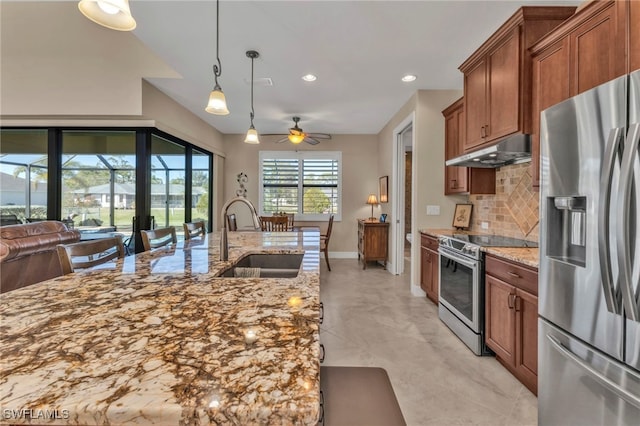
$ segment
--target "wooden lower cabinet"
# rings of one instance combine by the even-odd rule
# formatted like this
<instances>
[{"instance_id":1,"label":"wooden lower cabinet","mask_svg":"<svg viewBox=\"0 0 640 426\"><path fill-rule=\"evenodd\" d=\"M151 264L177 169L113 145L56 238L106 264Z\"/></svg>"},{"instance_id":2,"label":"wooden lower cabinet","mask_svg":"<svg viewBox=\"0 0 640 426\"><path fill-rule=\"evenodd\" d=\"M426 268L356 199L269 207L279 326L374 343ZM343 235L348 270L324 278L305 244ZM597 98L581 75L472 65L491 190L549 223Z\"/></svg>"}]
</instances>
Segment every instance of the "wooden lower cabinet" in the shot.
<instances>
[{"instance_id":1,"label":"wooden lower cabinet","mask_svg":"<svg viewBox=\"0 0 640 426\"><path fill-rule=\"evenodd\" d=\"M437 250L438 246L438 242L436 238L421 233L421 271L420 286L425 292L427 297L438 305L439 289L439 258Z\"/></svg>"},{"instance_id":2,"label":"wooden lower cabinet","mask_svg":"<svg viewBox=\"0 0 640 426\"><path fill-rule=\"evenodd\" d=\"M388 259L388 235L389 223L381 222L369 222L358 218L358 259L363 261L363 269L366 269L367 261L382 261L385 266Z\"/></svg>"},{"instance_id":3,"label":"wooden lower cabinet","mask_svg":"<svg viewBox=\"0 0 640 426\"><path fill-rule=\"evenodd\" d=\"M497 359L521 381L527 388L537 395L537 322L538 318L537 277L537 271L522 265L487 255L485 289L486 293L485 302L485 337L487 346L495 352Z\"/></svg>"}]
</instances>

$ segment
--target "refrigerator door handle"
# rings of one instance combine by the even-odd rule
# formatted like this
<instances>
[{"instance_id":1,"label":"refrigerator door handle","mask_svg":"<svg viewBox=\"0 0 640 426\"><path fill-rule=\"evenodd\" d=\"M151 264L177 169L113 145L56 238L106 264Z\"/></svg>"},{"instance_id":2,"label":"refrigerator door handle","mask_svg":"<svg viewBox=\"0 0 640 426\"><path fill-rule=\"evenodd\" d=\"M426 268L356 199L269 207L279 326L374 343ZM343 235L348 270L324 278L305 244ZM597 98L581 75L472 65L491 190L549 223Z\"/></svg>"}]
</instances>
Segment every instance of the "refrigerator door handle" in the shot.
<instances>
[{"instance_id":1,"label":"refrigerator door handle","mask_svg":"<svg viewBox=\"0 0 640 426\"><path fill-rule=\"evenodd\" d=\"M633 268L631 256L629 250L630 244L628 226L630 219L632 182L633 178L634 164L637 160L638 148L640 141L640 124L635 123L629 126L620 172L619 206L616 227L616 234L618 253L618 259L620 279L620 285L626 316L631 320L638 322L640 318L633 288Z\"/></svg>"},{"instance_id":2,"label":"refrigerator door handle","mask_svg":"<svg viewBox=\"0 0 640 426\"><path fill-rule=\"evenodd\" d=\"M578 366L583 369L593 378L605 387L618 395L624 400L638 408L640 408L640 398L633 394L605 376L604 376L587 362L575 354L567 348L554 336L547 334L546 336L556 350L565 357L574 362Z\"/></svg>"},{"instance_id":3,"label":"refrigerator door handle","mask_svg":"<svg viewBox=\"0 0 640 426\"><path fill-rule=\"evenodd\" d=\"M600 193L604 200L600 200L598 208L598 249L600 264L601 282L603 289L605 301L608 311L616 314L620 314L622 309L616 297L611 268L611 248L609 242L610 209L611 203L612 181L615 163L624 135L624 128L615 128L610 131L603 160L603 166L600 181Z\"/></svg>"}]
</instances>

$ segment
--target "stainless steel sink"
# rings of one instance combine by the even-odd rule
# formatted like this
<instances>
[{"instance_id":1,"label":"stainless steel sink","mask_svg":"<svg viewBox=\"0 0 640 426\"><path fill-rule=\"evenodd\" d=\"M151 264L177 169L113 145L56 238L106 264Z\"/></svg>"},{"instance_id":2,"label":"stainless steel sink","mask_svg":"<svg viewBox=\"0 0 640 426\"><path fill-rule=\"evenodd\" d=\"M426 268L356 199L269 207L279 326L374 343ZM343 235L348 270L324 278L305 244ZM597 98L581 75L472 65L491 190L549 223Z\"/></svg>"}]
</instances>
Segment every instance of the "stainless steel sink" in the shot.
<instances>
[{"instance_id":1,"label":"stainless steel sink","mask_svg":"<svg viewBox=\"0 0 640 426\"><path fill-rule=\"evenodd\" d=\"M217 275L223 277L241 277L245 273L250 271L242 270L236 270L236 268L259 268L259 278L294 278L298 276L299 271L304 254L250 254L240 259L230 268Z\"/></svg>"}]
</instances>

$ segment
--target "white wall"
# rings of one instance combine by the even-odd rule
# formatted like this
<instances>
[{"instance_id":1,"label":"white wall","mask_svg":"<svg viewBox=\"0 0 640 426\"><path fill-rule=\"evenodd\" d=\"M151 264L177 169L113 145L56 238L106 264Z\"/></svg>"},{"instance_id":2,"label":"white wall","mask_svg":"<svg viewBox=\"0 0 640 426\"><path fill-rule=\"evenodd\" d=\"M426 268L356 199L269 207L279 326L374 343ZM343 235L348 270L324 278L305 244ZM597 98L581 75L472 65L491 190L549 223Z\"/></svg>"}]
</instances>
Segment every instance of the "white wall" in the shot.
<instances>
[{"instance_id":1,"label":"white wall","mask_svg":"<svg viewBox=\"0 0 640 426\"><path fill-rule=\"evenodd\" d=\"M403 273L411 273L412 291L419 294L420 257L418 231L427 228L450 228L455 204L466 201L466 196L444 196L444 118L440 112L463 95L461 90L420 90L395 114L378 135L379 156L378 161L379 175L390 175L390 189L395 186L395 178L392 173L393 167L393 150L395 146L394 129L413 112L415 112L415 121L413 127L415 142L413 149L413 183L412 226L414 237L411 253L411 270ZM440 216L426 216L426 205L440 205ZM391 203L383 205L383 212L391 214ZM396 235L392 233L389 243L391 248L391 241Z\"/></svg>"},{"instance_id":2,"label":"white wall","mask_svg":"<svg viewBox=\"0 0 640 426\"><path fill-rule=\"evenodd\" d=\"M95 24L77 12L77 1L63 2L3 2L0 17L0 43L2 59L0 67L0 87L1 93L0 112L3 116L14 115L40 116L137 115L142 114L142 77L180 78L181 77L141 43L132 33L113 31Z\"/></svg>"},{"instance_id":3,"label":"white wall","mask_svg":"<svg viewBox=\"0 0 640 426\"><path fill-rule=\"evenodd\" d=\"M6 126L139 127L153 126L211 152L224 156L222 134L150 84L143 78L181 78L131 33L114 31L95 24L78 12L76 1L63 2L2 2L0 12L0 124ZM214 180L223 181L223 160L216 160L214 167ZM213 193L214 212L221 206L222 190Z\"/></svg>"},{"instance_id":4,"label":"white wall","mask_svg":"<svg viewBox=\"0 0 640 426\"><path fill-rule=\"evenodd\" d=\"M241 172L248 174L247 196L258 209L258 184L259 174L258 152L262 150L266 151L295 150L342 151L342 200L343 204L342 221L334 221L329 250L332 256L355 256L357 252L357 218L368 218L371 213L370 206L365 203L369 193L377 193L378 177L377 167L378 157L378 147L376 135L334 135L331 140L324 140L319 144L314 146L304 143L296 146L288 142L276 143L277 137L262 137L259 145L244 144L244 135L225 135L225 142L225 199L232 198L239 187L235 177ZM322 230L326 230L326 222L303 222L308 226L319 225ZM244 222L248 223L241 206L236 212ZM380 214L378 208L375 214Z\"/></svg>"}]
</instances>

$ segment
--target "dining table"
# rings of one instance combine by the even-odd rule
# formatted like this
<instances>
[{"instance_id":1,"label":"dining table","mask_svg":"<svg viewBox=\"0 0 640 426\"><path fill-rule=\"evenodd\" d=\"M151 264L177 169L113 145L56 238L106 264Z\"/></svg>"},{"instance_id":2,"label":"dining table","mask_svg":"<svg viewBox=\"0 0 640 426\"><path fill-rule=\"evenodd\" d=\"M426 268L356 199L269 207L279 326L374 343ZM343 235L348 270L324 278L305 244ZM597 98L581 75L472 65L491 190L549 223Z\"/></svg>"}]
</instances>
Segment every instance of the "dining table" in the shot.
<instances>
[{"instance_id":1,"label":"dining table","mask_svg":"<svg viewBox=\"0 0 640 426\"><path fill-rule=\"evenodd\" d=\"M229 260L220 261L220 234L215 232L170 246L134 255L92 269L79 271L0 295L0 423L18 424L183 425L229 424L312 425L320 419L319 268L320 235L316 227L295 232L228 232ZM290 278L232 277L221 276L243 258L251 254L298 254L303 256L297 276Z\"/></svg>"}]
</instances>

